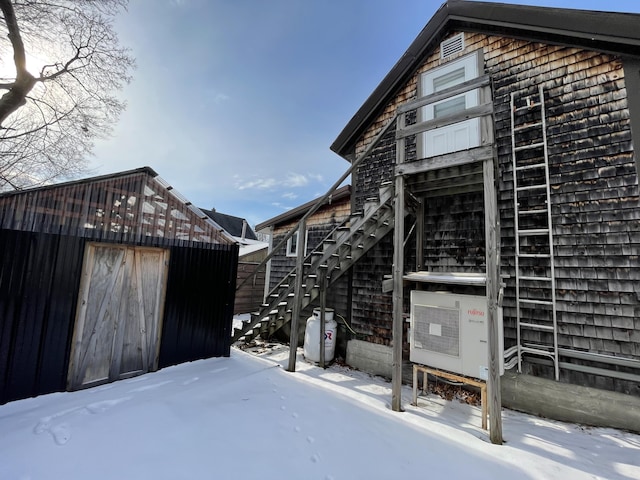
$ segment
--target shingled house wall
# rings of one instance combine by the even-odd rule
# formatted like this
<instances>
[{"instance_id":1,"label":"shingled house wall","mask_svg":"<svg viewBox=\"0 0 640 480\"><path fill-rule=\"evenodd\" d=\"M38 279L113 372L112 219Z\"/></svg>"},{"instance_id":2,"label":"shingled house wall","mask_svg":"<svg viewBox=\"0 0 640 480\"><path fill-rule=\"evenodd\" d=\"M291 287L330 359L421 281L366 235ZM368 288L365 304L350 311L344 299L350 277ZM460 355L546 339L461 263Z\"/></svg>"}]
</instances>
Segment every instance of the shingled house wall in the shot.
<instances>
[{"instance_id":1,"label":"shingled house wall","mask_svg":"<svg viewBox=\"0 0 640 480\"><path fill-rule=\"evenodd\" d=\"M572 349L640 359L640 271L637 267L640 248L640 204L622 60L614 56L576 49L466 32L464 55L482 48L486 73L492 75L498 169L498 198L501 227L501 273L507 284L504 300L505 348L516 343L513 196L509 100L511 92L534 94L539 84L545 86L556 276L559 346ZM379 275L391 273L392 243L383 241L354 272L353 322L374 343L389 344L392 320L390 295L381 296ZM395 158L395 143L390 132L359 169L354 184L355 206L374 191L377 179L389 180ZM438 51L428 57L360 139L355 153L362 152L380 130L393 116L397 107L417 95L417 80L421 73L442 64ZM637 383L560 369L562 380L634 394L640 393ZM552 374L546 367L530 363L529 372L543 376ZM376 298L375 308L365 309L358 307ZM523 340L536 342L542 333L528 332L534 335ZM415 160L415 149L408 148L407 161ZM596 365L604 368L624 370L620 367Z\"/></svg>"}]
</instances>

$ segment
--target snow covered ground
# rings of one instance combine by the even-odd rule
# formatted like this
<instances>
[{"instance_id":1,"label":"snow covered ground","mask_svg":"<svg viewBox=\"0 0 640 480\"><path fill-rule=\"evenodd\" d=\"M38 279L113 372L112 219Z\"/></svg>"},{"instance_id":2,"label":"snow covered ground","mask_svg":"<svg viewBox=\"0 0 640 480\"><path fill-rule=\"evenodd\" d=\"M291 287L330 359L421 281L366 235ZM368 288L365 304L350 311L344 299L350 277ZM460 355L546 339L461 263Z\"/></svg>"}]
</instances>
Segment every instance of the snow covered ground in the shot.
<instances>
[{"instance_id":1,"label":"snow covered ground","mask_svg":"<svg viewBox=\"0 0 640 480\"><path fill-rule=\"evenodd\" d=\"M281 366L287 361L287 350L275 349L258 356L233 349L231 357L203 360L79 392L53 394L0 405L0 479L320 479L410 479L414 478L473 479L640 479L640 436L620 431L560 423L505 410L503 416L504 446L492 445L480 425L480 408L431 396L420 399L420 407L412 407L410 387L403 390L404 413L390 411L390 385L382 379L336 365L324 370L299 360L296 373L287 373Z\"/></svg>"}]
</instances>

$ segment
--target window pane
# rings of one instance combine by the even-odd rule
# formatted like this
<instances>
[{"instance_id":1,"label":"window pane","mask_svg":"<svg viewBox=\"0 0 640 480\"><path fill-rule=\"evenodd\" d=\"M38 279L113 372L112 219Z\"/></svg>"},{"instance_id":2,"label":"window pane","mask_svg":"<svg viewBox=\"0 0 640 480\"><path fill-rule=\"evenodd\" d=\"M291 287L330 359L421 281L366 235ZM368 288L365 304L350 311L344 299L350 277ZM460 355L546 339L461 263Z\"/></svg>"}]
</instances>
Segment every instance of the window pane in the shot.
<instances>
[{"instance_id":1,"label":"window pane","mask_svg":"<svg viewBox=\"0 0 640 480\"><path fill-rule=\"evenodd\" d=\"M435 105L434 106L434 118L439 118L447 116L465 110L466 106L465 96L464 95L448 100L444 101Z\"/></svg>"},{"instance_id":2,"label":"window pane","mask_svg":"<svg viewBox=\"0 0 640 480\"><path fill-rule=\"evenodd\" d=\"M437 92L461 83L465 82L465 69L466 68L462 67L457 69L438 77L433 79L433 91Z\"/></svg>"}]
</instances>

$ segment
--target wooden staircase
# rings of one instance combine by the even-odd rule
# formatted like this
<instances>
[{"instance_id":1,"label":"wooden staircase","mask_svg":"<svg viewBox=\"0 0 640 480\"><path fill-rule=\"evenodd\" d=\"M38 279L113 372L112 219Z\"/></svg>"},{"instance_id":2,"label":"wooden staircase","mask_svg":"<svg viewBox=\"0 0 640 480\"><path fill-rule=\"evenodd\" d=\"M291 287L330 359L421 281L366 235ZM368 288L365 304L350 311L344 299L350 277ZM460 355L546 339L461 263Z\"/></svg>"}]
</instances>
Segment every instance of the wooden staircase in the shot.
<instances>
[{"instance_id":1,"label":"wooden staircase","mask_svg":"<svg viewBox=\"0 0 640 480\"><path fill-rule=\"evenodd\" d=\"M347 222L333 230L305 259L303 273L303 283L301 295L301 310L308 306L318 298L320 293L320 278L326 274L326 288L334 283L371 248L394 228L394 211L393 204L394 192L392 183L382 184L378 198L365 202L363 211L351 215ZM242 340L249 342L258 336L267 339L283 326L291 321L293 308L296 297L294 289L297 272L295 268L270 292L266 303L262 305L259 311L252 314L250 320L243 322L242 328L234 328L232 343Z\"/></svg>"}]
</instances>

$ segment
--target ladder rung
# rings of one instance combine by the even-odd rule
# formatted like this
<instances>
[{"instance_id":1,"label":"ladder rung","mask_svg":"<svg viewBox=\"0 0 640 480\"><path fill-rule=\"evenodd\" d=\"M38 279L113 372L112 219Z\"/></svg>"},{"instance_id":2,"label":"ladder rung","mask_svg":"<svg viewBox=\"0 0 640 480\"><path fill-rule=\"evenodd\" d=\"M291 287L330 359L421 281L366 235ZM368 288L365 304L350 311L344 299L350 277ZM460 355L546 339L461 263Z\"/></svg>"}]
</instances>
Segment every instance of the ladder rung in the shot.
<instances>
[{"instance_id":1,"label":"ladder rung","mask_svg":"<svg viewBox=\"0 0 640 480\"><path fill-rule=\"evenodd\" d=\"M545 235L549 233L549 229L547 228L543 228L545 229L539 229L519 230L517 235L521 236L525 236L529 235L533 236L540 235Z\"/></svg>"},{"instance_id":2,"label":"ladder rung","mask_svg":"<svg viewBox=\"0 0 640 480\"><path fill-rule=\"evenodd\" d=\"M525 303L539 305L553 305L552 301L545 300L525 299L519 299L518 302L521 303Z\"/></svg>"},{"instance_id":3,"label":"ladder rung","mask_svg":"<svg viewBox=\"0 0 640 480\"><path fill-rule=\"evenodd\" d=\"M535 330L546 331L554 331L554 327L552 326L542 325L531 323L527 323L521 322L520 325L521 328L526 328Z\"/></svg>"},{"instance_id":4,"label":"ladder rung","mask_svg":"<svg viewBox=\"0 0 640 480\"><path fill-rule=\"evenodd\" d=\"M542 168L546 167L546 163L535 163L537 164L524 165L520 166L516 166L516 171L530 170L533 169Z\"/></svg>"},{"instance_id":5,"label":"ladder rung","mask_svg":"<svg viewBox=\"0 0 640 480\"><path fill-rule=\"evenodd\" d=\"M545 209L527 210L520 210L517 212L521 215L532 215L546 213L548 212L548 209L544 208Z\"/></svg>"},{"instance_id":6,"label":"ladder rung","mask_svg":"<svg viewBox=\"0 0 640 480\"><path fill-rule=\"evenodd\" d=\"M514 112L524 111L527 110L531 110L535 108L540 107L541 103L539 102L533 102L521 107L518 107L514 108Z\"/></svg>"},{"instance_id":7,"label":"ladder rung","mask_svg":"<svg viewBox=\"0 0 640 480\"><path fill-rule=\"evenodd\" d=\"M549 254L517 254L518 257L523 258L549 258L552 256Z\"/></svg>"},{"instance_id":8,"label":"ladder rung","mask_svg":"<svg viewBox=\"0 0 640 480\"><path fill-rule=\"evenodd\" d=\"M551 282L553 279L550 277L545 277L525 276L520 276L518 277L520 280L531 281L546 281Z\"/></svg>"},{"instance_id":9,"label":"ladder rung","mask_svg":"<svg viewBox=\"0 0 640 480\"><path fill-rule=\"evenodd\" d=\"M535 184L537 185L533 185L518 187L517 186L516 191L523 191L539 189L546 189L548 185L544 184Z\"/></svg>"},{"instance_id":10,"label":"ladder rung","mask_svg":"<svg viewBox=\"0 0 640 480\"><path fill-rule=\"evenodd\" d=\"M517 132L538 127L542 126L542 122L537 122L533 123L527 124L516 127L512 128L514 132Z\"/></svg>"},{"instance_id":11,"label":"ladder rung","mask_svg":"<svg viewBox=\"0 0 640 480\"><path fill-rule=\"evenodd\" d=\"M534 149L542 147L544 147L544 142L538 142L536 143L520 146L515 147L514 150L516 152L526 150Z\"/></svg>"}]
</instances>

